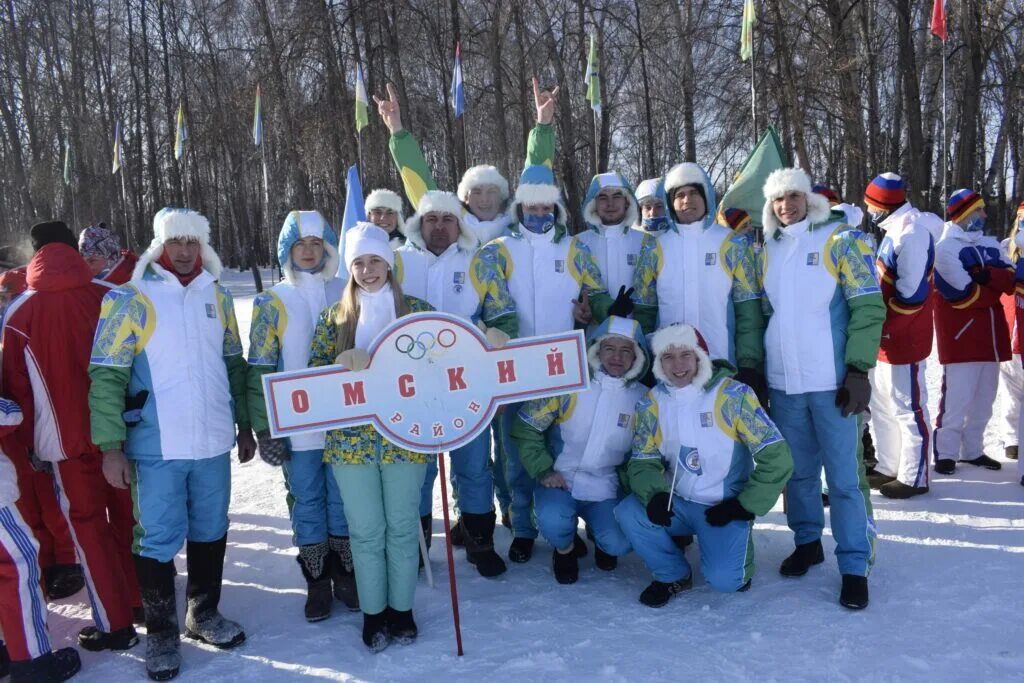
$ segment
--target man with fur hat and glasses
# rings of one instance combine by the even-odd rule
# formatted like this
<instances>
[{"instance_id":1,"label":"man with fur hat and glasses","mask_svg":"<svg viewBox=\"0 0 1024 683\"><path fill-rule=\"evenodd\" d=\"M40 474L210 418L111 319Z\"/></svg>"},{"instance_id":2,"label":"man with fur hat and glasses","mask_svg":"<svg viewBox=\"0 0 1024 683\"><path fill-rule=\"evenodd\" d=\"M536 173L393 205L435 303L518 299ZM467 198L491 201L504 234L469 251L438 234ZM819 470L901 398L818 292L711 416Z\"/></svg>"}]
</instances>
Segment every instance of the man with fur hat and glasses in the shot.
<instances>
[{"instance_id":1,"label":"man with fur hat and glasses","mask_svg":"<svg viewBox=\"0 0 1024 683\"><path fill-rule=\"evenodd\" d=\"M795 535L796 548L779 569L784 576L798 577L825 560L821 541L824 519L820 473L823 465L829 489L832 528L842 583L840 605L857 610L868 605L867 577L874 560L876 534L863 461L858 452L860 433L857 415L868 406L872 389L867 374L876 363L886 308L879 287L873 255L858 231L845 224L843 215L831 211L827 198L812 192L810 179L802 169L788 168L772 172L764 186L765 201L762 218L766 243L758 259L769 318L765 339L767 381L770 391L771 415L791 447L795 470L787 488L788 522Z\"/></svg>"},{"instance_id":2,"label":"man with fur hat and glasses","mask_svg":"<svg viewBox=\"0 0 1024 683\"><path fill-rule=\"evenodd\" d=\"M646 334L674 323L687 323L699 328L707 340L713 357L725 359L739 368L738 379L752 387L760 397L764 394L763 364L764 360L763 336L764 324L760 300L762 295L755 273L754 257L748 241L728 228L715 222L717 207L714 187L706 173L699 165L687 162L674 166L664 177L664 188L670 212L668 229L660 234L647 234L643 240L633 282L634 317L640 322Z\"/></svg>"},{"instance_id":3,"label":"man with fur hat and glasses","mask_svg":"<svg viewBox=\"0 0 1024 683\"><path fill-rule=\"evenodd\" d=\"M584 392L530 401L521 407L511 430L522 462L529 475L540 484L535 493L536 515L541 532L553 547L552 561L555 579L562 584L576 583L578 576L576 539L577 517L583 517L592 532L595 543L595 563L600 570L610 571L616 568L618 557L628 553L630 546L614 517L614 509L621 497L619 468L628 457L633 431L633 409L646 390L639 382L648 366L643 333L635 320L610 315L590 336L587 355L591 373L590 388Z\"/></svg>"},{"instance_id":4,"label":"man with fur hat and glasses","mask_svg":"<svg viewBox=\"0 0 1024 683\"><path fill-rule=\"evenodd\" d=\"M692 570L681 549L673 542L673 536L694 535L699 539L703 577L713 589L724 592L747 591L754 570L752 532L754 517L771 511L792 471L792 460L787 443L767 415L751 388L732 378L735 369L726 361L712 360L702 335L689 324L676 324L661 329L652 337L653 372L659 383L636 405L632 452L627 469L631 493L614 511L625 535L655 578L642 593L639 601L650 607L662 607L676 594L692 587Z\"/></svg>"},{"instance_id":5,"label":"man with fur hat and glasses","mask_svg":"<svg viewBox=\"0 0 1024 683\"><path fill-rule=\"evenodd\" d=\"M179 634L174 581L174 557L187 539L186 635L219 648L234 648L246 639L241 626L219 614L230 495L230 451L234 445L238 425L238 461L247 463L254 456L256 445L249 426L245 389L246 366L230 293L216 281L222 264L209 243L209 223L205 217L190 209L164 208L154 216L154 239L139 261L130 282L105 295L92 349L89 400L92 418L92 439L103 451L103 473L112 486L131 487L137 514L134 551L147 628L146 669L153 681L176 677L180 667ZM133 407L125 412L127 396Z\"/></svg>"}]
</instances>

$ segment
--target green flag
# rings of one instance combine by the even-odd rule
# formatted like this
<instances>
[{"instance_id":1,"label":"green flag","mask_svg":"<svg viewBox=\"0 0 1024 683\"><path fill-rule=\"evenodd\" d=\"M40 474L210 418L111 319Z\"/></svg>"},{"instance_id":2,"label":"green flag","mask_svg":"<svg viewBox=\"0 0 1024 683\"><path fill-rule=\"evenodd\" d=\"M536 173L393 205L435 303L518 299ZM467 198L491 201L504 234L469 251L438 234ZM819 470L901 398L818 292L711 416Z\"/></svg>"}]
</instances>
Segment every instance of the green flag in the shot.
<instances>
[{"instance_id":1,"label":"green flag","mask_svg":"<svg viewBox=\"0 0 1024 683\"><path fill-rule=\"evenodd\" d=\"M361 66L357 65L357 70L355 88L355 121L357 133L369 124L368 112L368 98L362 74Z\"/></svg>"},{"instance_id":2,"label":"green flag","mask_svg":"<svg viewBox=\"0 0 1024 683\"><path fill-rule=\"evenodd\" d=\"M72 174L72 164L70 143L66 139L65 148L65 152L63 176L64 185L70 185Z\"/></svg>"},{"instance_id":3,"label":"green flag","mask_svg":"<svg viewBox=\"0 0 1024 683\"><path fill-rule=\"evenodd\" d=\"M781 145L774 127L770 126L762 136L741 167L732 184L720 202L720 212L730 208L741 209L749 214L752 224L757 227L762 227L762 212L765 202L763 187L769 174L786 166Z\"/></svg>"},{"instance_id":4,"label":"green flag","mask_svg":"<svg viewBox=\"0 0 1024 683\"><path fill-rule=\"evenodd\" d=\"M755 8L753 0L745 0L743 10L741 36L740 55L742 60L746 61L752 57L753 53L753 28L757 21Z\"/></svg>"},{"instance_id":5,"label":"green flag","mask_svg":"<svg viewBox=\"0 0 1024 683\"><path fill-rule=\"evenodd\" d=\"M585 82L587 86L586 93L586 99L594 111L601 114L601 98L599 76L599 64L596 41L593 35L591 37L587 67L585 78Z\"/></svg>"}]
</instances>

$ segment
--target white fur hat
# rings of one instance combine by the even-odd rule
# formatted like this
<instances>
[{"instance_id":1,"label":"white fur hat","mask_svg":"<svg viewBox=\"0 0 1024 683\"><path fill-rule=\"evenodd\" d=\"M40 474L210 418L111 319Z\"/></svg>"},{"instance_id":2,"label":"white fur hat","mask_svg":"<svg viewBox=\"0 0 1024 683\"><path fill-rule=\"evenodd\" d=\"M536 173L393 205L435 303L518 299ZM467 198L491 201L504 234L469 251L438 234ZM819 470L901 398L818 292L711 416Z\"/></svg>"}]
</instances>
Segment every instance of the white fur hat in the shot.
<instances>
[{"instance_id":1,"label":"white fur hat","mask_svg":"<svg viewBox=\"0 0 1024 683\"><path fill-rule=\"evenodd\" d=\"M615 336L633 341L635 357L633 364L621 378L628 383L640 377L646 370L648 359L648 354L645 346L643 333L639 323L634 320L611 315L589 335L587 355L591 371L596 372L603 367L599 358L601 342L606 339Z\"/></svg>"},{"instance_id":2,"label":"white fur hat","mask_svg":"<svg viewBox=\"0 0 1024 683\"><path fill-rule=\"evenodd\" d=\"M468 201L469 194L472 189L484 185L492 185L498 188L504 202L509 199L509 185L507 179L503 177L496 167L489 165L477 165L468 169L464 174L457 189L457 197L464 202Z\"/></svg>"},{"instance_id":3,"label":"white fur hat","mask_svg":"<svg viewBox=\"0 0 1024 683\"><path fill-rule=\"evenodd\" d=\"M773 171L768 177L763 187L763 192L766 200L762 212L762 224L765 230L766 237L773 237L781 227L772 207L773 200L780 198L788 192L794 191L804 193L806 197L808 212L807 217L811 224L819 223L828 219L831 213L831 207L827 198L820 194L813 192L811 180L805 171L799 168L784 168Z\"/></svg>"},{"instance_id":4,"label":"white fur hat","mask_svg":"<svg viewBox=\"0 0 1024 683\"><path fill-rule=\"evenodd\" d=\"M390 268L394 268L394 254L389 243L388 234L382 229L368 222L359 221L345 232L344 257L346 269L350 272L352 263L358 257L371 254L378 256L387 262Z\"/></svg>"},{"instance_id":5,"label":"white fur hat","mask_svg":"<svg viewBox=\"0 0 1024 683\"><path fill-rule=\"evenodd\" d=\"M133 271L131 280L141 280L148 266L160 258L163 252L165 242L170 239L180 239L200 241L202 265L214 278L218 278L223 268L221 261L209 243L210 229L208 219L198 212L191 209L166 207L155 214L153 221L154 237L146 251L141 255Z\"/></svg>"},{"instance_id":6,"label":"white fur hat","mask_svg":"<svg viewBox=\"0 0 1024 683\"><path fill-rule=\"evenodd\" d=\"M662 354L671 347L693 350L697 358L698 367L697 373L693 380L695 386L702 388L712 378L712 369L711 360L706 342L697 330L691 325L679 323L667 326L655 332L651 340L652 353L654 358L652 371L656 378L667 386L672 386L664 372L660 362Z\"/></svg>"},{"instance_id":7,"label":"white fur hat","mask_svg":"<svg viewBox=\"0 0 1024 683\"><path fill-rule=\"evenodd\" d=\"M364 203L364 208L368 216L374 208L385 208L393 210L397 215L397 229L403 234L405 234L405 217L403 213L403 205L401 197L396 193L391 190L378 188L371 191L367 196Z\"/></svg>"},{"instance_id":8,"label":"white fur hat","mask_svg":"<svg viewBox=\"0 0 1024 683\"><path fill-rule=\"evenodd\" d=\"M422 234L421 221L423 215L432 212L447 213L453 215L458 220L459 228L458 244L460 249L467 251L474 251L478 245L478 241L475 235L468 229L463 220L464 208L458 197L449 192L437 191L428 191L420 199L417 212L406 224L406 229L404 233L408 242L422 250L427 250Z\"/></svg>"}]
</instances>

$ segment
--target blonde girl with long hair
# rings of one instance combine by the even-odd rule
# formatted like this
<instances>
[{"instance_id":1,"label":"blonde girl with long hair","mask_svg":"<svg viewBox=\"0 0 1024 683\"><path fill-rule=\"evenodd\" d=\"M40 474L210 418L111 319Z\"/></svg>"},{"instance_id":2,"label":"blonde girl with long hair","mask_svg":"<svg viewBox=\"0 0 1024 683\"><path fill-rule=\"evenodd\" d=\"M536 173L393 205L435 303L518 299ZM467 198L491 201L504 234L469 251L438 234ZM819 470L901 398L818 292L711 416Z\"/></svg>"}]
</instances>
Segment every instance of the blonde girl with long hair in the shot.
<instances>
[{"instance_id":1,"label":"blonde girl with long hair","mask_svg":"<svg viewBox=\"0 0 1024 683\"><path fill-rule=\"evenodd\" d=\"M411 644L418 634L412 611L418 568L419 499L426 470L426 455L405 450L384 439L371 425L327 431L323 462L330 464L344 503L349 530L360 607L364 615L363 642L375 653L394 643ZM321 313L313 339L309 366L314 367L337 363L357 372L365 368L369 360L366 350L373 339L393 321L412 312L433 310L425 301L404 295L394 275L394 257L385 231L369 223L359 223L346 232L344 258L350 276L340 300Z\"/></svg>"}]
</instances>

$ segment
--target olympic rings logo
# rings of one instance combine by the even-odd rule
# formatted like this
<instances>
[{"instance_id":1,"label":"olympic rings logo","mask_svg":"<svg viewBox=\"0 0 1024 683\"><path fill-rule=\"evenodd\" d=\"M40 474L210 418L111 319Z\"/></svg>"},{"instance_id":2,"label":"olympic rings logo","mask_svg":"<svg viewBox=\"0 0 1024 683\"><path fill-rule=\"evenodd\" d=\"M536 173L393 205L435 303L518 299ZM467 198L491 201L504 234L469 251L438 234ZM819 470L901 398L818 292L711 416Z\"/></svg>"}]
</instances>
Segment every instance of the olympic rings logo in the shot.
<instances>
[{"instance_id":1,"label":"olympic rings logo","mask_svg":"<svg viewBox=\"0 0 1024 683\"><path fill-rule=\"evenodd\" d=\"M444 328L438 332L436 336L430 332L421 332L414 338L408 334L399 335L395 340L395 347L397 351L408 356L413 360L421 360L429 354L431 358L436 358L445 354L449 348L453 346L456 340L456 333L450 328Z\"/></svg>"}]
</instances>

